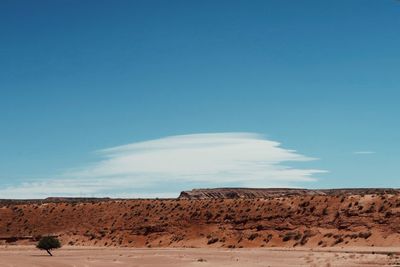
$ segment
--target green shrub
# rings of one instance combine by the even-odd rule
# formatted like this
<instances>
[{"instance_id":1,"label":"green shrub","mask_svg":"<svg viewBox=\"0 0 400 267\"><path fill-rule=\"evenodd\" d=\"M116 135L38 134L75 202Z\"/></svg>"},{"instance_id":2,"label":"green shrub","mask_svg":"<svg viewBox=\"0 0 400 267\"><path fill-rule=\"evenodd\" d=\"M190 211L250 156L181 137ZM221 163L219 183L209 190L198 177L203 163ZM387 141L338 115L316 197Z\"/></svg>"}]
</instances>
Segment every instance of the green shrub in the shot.
<instances>
[{"instance_id":1,"label":"green shrub","mask_svg":"<svg viewBox=\"0 0 400 267\"><path fill-rule=\"evenodd\" d=\"M39 241L36 247L39 249L44 250L46 250L49 255L52 256L51 250L60 248L61 247L61 243L60 242L56 237L50 236L43 236Z\"/></svg>"}]
</instances>

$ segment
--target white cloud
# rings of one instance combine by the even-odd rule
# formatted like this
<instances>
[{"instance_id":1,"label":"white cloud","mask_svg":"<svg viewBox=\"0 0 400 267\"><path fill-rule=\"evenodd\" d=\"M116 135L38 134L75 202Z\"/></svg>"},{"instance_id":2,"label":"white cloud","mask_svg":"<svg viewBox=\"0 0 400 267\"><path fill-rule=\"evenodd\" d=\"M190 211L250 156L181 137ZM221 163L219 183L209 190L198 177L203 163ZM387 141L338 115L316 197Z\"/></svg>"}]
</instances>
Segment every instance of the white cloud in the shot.
<instances>
[{"instance_id":1,"label":"white cloud","mask_svg":"<svg viewBox=\"0 0 400 267\"><path fill-rule=\"evenodd\" d=\"M317 180L313 175L324 172L320 170L292 168L283 164L287 162L302 162L315 160L300 154L293 150L285 149L277 142L268 140L257 134L249 133L211 133L174 136L142 142L101 150L97 152L100 157L98 161L88 166L60 175L55 179L23 184L13 187L6 188L0 191L2 197L22 198L52 196L122 196L127 197L154 196L177 196L180 190L189 189L193 187L215 187L232 186L255 187L291 187Z\"/></svg>"},{"instance_id":2,"label":"white cloud","mask_svg":"<svg viewBox=\"0 0 400 267\"><path fill-rule=\"evenodd\" d=\"M377 152L369 151L357 151L353 153L357 155L363 155L374 154Z\"/></svg>"}]
</instances>

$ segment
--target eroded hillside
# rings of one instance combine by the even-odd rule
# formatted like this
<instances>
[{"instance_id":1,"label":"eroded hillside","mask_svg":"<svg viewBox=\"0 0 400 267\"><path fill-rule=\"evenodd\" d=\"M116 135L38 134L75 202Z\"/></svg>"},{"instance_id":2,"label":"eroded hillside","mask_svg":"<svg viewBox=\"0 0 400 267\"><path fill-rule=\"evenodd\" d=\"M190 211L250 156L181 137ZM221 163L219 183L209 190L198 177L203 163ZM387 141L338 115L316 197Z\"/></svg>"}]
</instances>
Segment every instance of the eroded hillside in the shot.
<instances>
[{"instance_id":1,"label":"eroded hillside","mask_svg":"<svg viewBox=\"0 0 400 267\"><path fill-rule=\"evenodd\" d=\"M34 242L41 235L58 235L64 244L75 245L153 247L260 247L283 246L287 247L300 246L315 247L338 246L383 246L400 245L400 195L395 192L365 194L361 193L343 194L303 194L258 198L216 199L116 200L105 199L96 201L90 200L75 201L59 200L43 202L34 201L24 202L0 202L0 242L12 244L25 244Z\"/></svg>"}]
</instances>

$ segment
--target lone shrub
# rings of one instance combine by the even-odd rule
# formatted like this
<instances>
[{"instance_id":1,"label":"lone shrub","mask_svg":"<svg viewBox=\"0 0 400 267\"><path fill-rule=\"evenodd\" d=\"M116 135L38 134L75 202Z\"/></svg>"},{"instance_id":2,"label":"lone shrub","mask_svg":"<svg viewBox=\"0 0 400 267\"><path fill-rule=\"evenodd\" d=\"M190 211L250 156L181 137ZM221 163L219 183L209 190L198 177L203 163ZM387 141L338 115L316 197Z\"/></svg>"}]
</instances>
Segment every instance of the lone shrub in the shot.
<instances>
[{"instance_id":1,"label":"lone shrub","mask_svg":"<svg viewBox=\"0 0 400 267\"><path fill-rule=\"evenodd\" d=\"M51 256L53 256L51 252L51 250L60 248L61 247L61 243L60 242L56 237L50 236L43 236L39 241L36 247L39 249L44 250Z\"/></svg>"}]
</instances>

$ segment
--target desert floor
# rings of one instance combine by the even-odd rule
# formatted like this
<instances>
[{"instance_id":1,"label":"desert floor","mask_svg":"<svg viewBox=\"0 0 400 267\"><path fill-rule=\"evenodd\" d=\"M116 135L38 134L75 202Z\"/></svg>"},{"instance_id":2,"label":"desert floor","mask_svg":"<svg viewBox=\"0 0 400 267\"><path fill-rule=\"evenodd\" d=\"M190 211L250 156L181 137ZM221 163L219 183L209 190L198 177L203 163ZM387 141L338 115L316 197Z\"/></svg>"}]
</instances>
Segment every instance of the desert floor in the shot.
<instances>
[{"instance_id":1,"label":"desert floor","mask_svg":"<svg viewBox=\"0 0 400 267\"><path fill-rule=\"evenodd\" d=\"M27 266L31 267L38 266L55 267L74 266L78 267L101 266L144 266L247 266L342 266L400 266L400 248L362 248L342 249L338 248L322 250L292 249L267 248L253 249L211 249L201 248L191 249L187 248L169 249L144 249L69 247L65 247L54 252L54 257L48 256L46 252L27 246L0 247L0 267L23 267Z\"/></svg>"}]
</instances>

